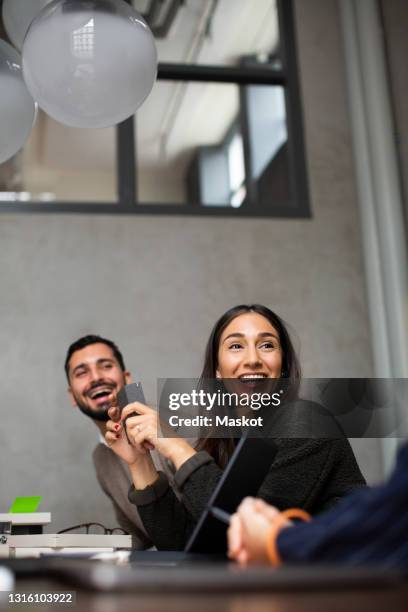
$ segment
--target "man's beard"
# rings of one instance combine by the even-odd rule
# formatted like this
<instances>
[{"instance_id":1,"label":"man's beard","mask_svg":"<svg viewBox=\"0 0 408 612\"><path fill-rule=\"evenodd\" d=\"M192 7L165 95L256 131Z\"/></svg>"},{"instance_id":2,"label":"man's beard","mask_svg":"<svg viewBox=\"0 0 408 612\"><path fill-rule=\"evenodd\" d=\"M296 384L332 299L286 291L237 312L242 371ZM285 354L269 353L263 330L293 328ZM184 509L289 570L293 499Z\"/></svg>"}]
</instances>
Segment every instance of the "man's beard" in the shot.
<instances>
[{"instance_id":1,"label":"man's beard","mask_svg":"<svg viewBox=\"0 0 408 612\"><path fill-rule=\"evenodd\" d=\"M101 405L97 411L90 409L86 403L85 403L79 398L74 395L77 406L82 413L88 417L96 421L101 422L106 422L111 419L108 414L108 411L112 404L108 401ZM112 388L112 392L115 396L120 389L126 385L126 380L124 376L122 384L118 386ZM101 385L96 384L95 387L99 386Z\"/></svg>"},{"instance_id":2,"label":"man's beard","mask_svg":"<svg viewBox=\"0 0 408 612\"><path fill-rule=\"evenodd\" d=\"M92 419L96 421L102 422L106 422L111 419L108 414L108 409L112 406L108 401L101 411L96 411L92 410L86 405L80 401L76 399L77 406L81 412Z\"/></svg>"}]
</instances>

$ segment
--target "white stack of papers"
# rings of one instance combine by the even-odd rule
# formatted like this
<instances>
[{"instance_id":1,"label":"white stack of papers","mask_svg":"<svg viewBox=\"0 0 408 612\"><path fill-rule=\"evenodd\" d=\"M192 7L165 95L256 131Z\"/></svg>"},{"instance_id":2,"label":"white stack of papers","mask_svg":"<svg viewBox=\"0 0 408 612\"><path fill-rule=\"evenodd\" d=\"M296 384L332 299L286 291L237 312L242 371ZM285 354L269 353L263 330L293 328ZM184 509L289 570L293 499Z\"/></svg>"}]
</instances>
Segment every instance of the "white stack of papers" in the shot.
<instances>
[{"instance_id":1,"label":"white stack of papers","mask_svg":"<svg viewBox=\"0 0 408 612\"><path fill-rule=\"evenodd\" d=\"M10 555L17 557L38 556L42 554L91 554L101 552L111 552L117 549L131 549L132 545L132 539L130 535L108 535L64 533L62 534L42 534L10 535L7 539L7 543L10 548Z\"/></svg>"},{"instance_id":2,"label":"white stack of papers","mask_svg":"<svg viewBox=\"0 0 408 612\"><path fill-rule=\"evenodd\" d=\"M38 525L43 526L49 524L51 521L51 512L35 512L33 513L0 513L0 522L4 522L11 523L15 525L24 525L22 526L31 525Z\"/></svg>"}]
</instances>

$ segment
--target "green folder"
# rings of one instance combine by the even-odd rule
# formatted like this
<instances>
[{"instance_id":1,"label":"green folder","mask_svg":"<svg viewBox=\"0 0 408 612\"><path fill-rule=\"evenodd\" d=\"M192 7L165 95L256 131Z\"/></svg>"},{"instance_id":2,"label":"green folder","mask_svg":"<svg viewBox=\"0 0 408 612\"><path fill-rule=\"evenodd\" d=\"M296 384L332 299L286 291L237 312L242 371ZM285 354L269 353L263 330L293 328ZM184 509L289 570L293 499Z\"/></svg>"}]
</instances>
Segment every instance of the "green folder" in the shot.
<instances>
[{"instance_id":1,"label":"green folder","mask_svg":"<svg viewBox=\"0 0 408 612\"><path fill-rule=\"evenodd\" d=\"M32 513L36 511L42 499L42 496L33 496L31 497L16 497L14 501L9 510L9 513Z\"/></svg>"}]
</instances>

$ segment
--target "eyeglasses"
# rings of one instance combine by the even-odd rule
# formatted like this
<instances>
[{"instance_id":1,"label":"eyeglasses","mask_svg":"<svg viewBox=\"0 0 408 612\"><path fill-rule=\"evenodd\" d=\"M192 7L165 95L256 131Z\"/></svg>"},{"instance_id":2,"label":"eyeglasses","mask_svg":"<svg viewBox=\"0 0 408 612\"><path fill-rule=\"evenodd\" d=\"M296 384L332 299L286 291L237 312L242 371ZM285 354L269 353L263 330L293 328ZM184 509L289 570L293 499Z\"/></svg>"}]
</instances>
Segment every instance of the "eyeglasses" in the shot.
<instances>
[{"instance_id":1,"label":"eyeglasses","mask_svg":"<svg viewBox=\"0 0 408 612\"><path fill-rule=\"evenodd\" d=\"M115 528L108 528L100 523L88 523L76 525L59 531L58 533L76 532L77 533L95 534L96 535L100 534L111 535L117 534L118 535L129 535L127 531L119 527Z\"/></svg>"}]
</instances>

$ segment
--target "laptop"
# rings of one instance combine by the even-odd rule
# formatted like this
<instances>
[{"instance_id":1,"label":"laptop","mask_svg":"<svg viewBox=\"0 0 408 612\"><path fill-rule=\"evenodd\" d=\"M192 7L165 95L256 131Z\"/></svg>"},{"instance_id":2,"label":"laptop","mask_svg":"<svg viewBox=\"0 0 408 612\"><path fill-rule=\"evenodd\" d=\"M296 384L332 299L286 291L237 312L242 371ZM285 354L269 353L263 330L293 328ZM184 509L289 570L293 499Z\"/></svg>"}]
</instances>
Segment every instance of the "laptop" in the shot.
<instances>
[{"instance_id":1,"label":"laptop","mask_svg":"<svg viewBox=\"0 0 408 612\"><path fill-rule=\"evenodd\" d=\"M233 453L225 469L183 551L132 551L130 558L130 563L140 565L176 565L180 563L225 561L227 548L227 533L228 523L218 518L232 514L245 496L256 496L268 473L277 453L277 447L273 440L267 440L256 438L250 438L245 433L239 440Z\"/></svg>"}]
</instances>

